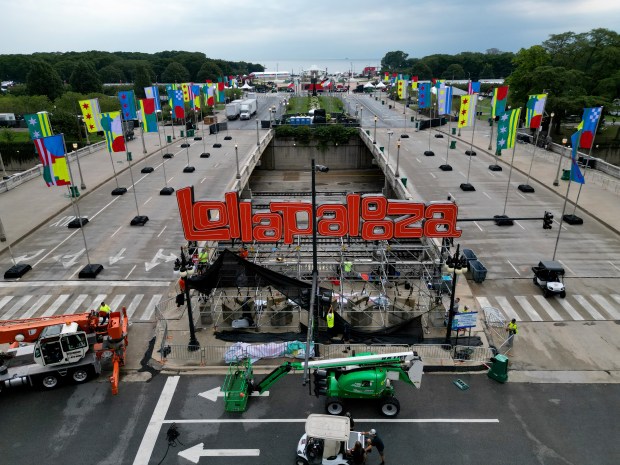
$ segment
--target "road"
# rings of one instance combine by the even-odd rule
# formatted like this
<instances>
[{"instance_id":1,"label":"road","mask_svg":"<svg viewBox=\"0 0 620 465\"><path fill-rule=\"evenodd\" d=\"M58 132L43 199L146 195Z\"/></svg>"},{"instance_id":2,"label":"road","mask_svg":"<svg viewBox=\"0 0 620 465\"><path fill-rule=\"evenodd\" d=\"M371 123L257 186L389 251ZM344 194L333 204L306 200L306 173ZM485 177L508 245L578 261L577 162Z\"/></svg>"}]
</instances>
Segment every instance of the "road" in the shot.
<instances>
[{"instance_id":1,"label":"road","mask_svg":"<svg viewBox=\"0 0 620 465\"><path fill-rule=\"evenodd\" d=\"M324 399L308 395L299 375L289 375L271 388L269 397L251 398L247 413L224 413L223 397L213 402L198 395L221 385L222 377L185 376L180 378L158 375L149 383L124 381L118 397L111 397L107 384L101 379L76 387L70 386L37 395L24 388L3 394L3 421L0 426L4 463L118 464L237 464L241 465L293 463L296 445L303 432L303 422L309 413L323 413ZM397 419L387 419L379 415L377 406L372 402L353 402L348 405L360 430L377 429L385 442L387 463L461 464L510 463L557 465L591 463L601 465L617 463L616 439L620 429L611 412L617 410L620 385L497 383L482 375L425 375L420 391L399 383L397 390L402 409ZM222 454L221 450L258 450L258 456L217 457L205 456L193 462L179 455L190 456L192 448ZM168 450L167 431L173 423L177 425L180 443ZM462 392L452 383L457 379L463 380L470 388ZM369 456L368 465L379 464L376 451Z\"/></svg>"}]
</instances>

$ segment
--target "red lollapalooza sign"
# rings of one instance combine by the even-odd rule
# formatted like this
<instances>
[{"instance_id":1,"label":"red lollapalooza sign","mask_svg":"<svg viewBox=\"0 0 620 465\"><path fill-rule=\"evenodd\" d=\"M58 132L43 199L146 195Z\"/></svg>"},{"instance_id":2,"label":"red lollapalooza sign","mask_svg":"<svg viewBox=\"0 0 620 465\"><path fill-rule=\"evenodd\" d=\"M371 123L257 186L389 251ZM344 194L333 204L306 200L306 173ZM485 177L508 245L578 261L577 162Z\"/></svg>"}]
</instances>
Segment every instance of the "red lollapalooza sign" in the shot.
<instances>
[{"instance_id":1,"label":"red lollapalooza sign","mask_svg":"<svg viewBox=\"0 0 620 465\"><path fill-rule=\"evenodd\" d=\"M460 237L462 231L456 227L458 207L452 202L426 204L400 200L389 200L382 196L373 195L347 194L345 204L325 204L317 206L317 234L324 237L360 237L368 241L395 239ZM177 190L177 198L185 239L193 241L226 241L238 238L242 242L275 242L283 240L285 244L292 244L296 236L312 236L312 224L299 228L297 217L300 212L304 218L312 218L312 206L311 202L287 201L272 201L269 206L269 212L252 214L251 201L240 201L235 192L226 192L224 201L205 200L194 202L193 186Z\"/></svg>"}]
</instances>

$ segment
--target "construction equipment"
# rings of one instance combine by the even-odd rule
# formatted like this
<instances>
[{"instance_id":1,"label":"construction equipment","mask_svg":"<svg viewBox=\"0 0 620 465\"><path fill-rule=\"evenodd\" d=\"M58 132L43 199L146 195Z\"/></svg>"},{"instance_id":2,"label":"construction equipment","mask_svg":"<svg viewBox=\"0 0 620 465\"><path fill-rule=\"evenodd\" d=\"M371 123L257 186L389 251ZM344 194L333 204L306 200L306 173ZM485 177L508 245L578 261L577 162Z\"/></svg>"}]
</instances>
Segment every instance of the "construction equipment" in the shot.
<instances>
[{"instance_id":1,"label":"construction equipment","mask_svg":"<svg viewBox=\"0 0 620 465\"><path fill-rule=\"evenodd\" d=\"M101 373L101 359L110 360L112 365L112 373L110 380L113 394L117 394L120 374L120 367L124 365L127 340L128 319L124 306L121 311L111 311L106 325L99 325L99 314L96 310L78 314L16 320L0 321L0 344L10 344L10 348L5 352L0 351L0 388L22 385L38 386L44 389L53 389L65 381L70 381L80 384Z\"/></svg>"},{"instance_id":2,"label":"construction equipment","mask_svg":"<svg viewBox=\"0 0 620 465\"><path fill-rule=\"evenodd\" d=\"M381 355L369 353L360 354L349 357L308 362L308 369L313 369L314 392L316 396L326 396L326 412L332 415L339 415L343 413L345 399L370 399L379 400L382 414L389 417L395 417L400 412L400 405L394 394L393 381L400 380L417 388L420 388L423 366L421 358L413 350L391 354ZM249 359L232 364L221 391L224 392L226 401L225 406L226 411L237 412L246 410L249 397L254 390L261 394L292 370L302 370L305 364L301 362L285 362L270 373L259 383L255 384L251 365Z\"/></svg>"}]
</instances>

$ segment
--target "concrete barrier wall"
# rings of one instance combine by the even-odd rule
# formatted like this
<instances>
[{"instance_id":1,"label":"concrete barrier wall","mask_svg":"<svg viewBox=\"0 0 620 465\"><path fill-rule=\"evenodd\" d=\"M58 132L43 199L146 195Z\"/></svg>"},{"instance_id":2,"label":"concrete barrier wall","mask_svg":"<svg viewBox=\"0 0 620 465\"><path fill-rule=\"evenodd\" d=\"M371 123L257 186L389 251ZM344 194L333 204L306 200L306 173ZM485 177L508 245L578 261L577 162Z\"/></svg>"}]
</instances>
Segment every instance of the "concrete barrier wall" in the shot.
<instances>
[{"instance_id":1,"label":"concrete barrier wall","mask_svg":"<svg viewBox=\"0 0 620 465\"><path fill-rule=\"evenodd\" d=\"M293 138L275 138L261 156L261 166L257 169L278 170L307 170L313 158L316 164L323 164L334 170L351 169L369 169L374 167L372 155L362 141L357 138L350 139L347 145L331 145L323 151L314 142L306 146L297 144Z\"/></svg>"}]
</instances>

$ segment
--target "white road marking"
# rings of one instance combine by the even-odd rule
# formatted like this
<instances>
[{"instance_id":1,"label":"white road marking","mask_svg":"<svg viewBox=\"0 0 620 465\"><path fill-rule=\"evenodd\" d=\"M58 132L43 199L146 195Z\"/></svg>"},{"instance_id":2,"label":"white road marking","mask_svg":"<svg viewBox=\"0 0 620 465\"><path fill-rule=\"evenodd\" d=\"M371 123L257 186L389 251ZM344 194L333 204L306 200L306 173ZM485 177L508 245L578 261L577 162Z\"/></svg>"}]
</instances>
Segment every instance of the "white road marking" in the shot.
<instances>
[{"instance_id":1,"label":"white road marking","mask_svg":"<svg viewBox=\"0 0 620 465\"><path fill-rule=\"evenodd\" d=\"M514 222L520 227L524 230L526 229L526 228L522 226L519 222L515 220Z\"/></svg>"},{"instance_id":2,"label":"white road marking","mask_svg":"<svg viewBox=\"0 0 620 465\"><path fill-rule=\"evenodd\" d=\"M506 297L500 296L494 296L503 311L507 315L509 319L514 319L517 321L523 321L514 309Z\"/></svg>"},{"instance_id":3,"label":"white road marking","mask_svg":"<svg viewBox=\"0 0 620 465\"><path fill-rule=\"evenodd\" d=\"M89 296L85 294L80 294L75 298L71 304L63 313L64 315L79 313L83 313L81 312L77 312L77 311L82 304L86 299Z\"/></svg>"},{"instance_id":4,"label":"white road marking","mask_svg":"<svg viewBox=\"0 0 620 465\"><path fill-rule=\"evenodd\" d=\"M112 311L119 311L121 310L120 305L121 307L121 303L125 297L125 294L121 294L115 296L112 301L109 305L110 305Z\"/></svg>"},{"instance_id":5,"label":"white road marking","mask_svg":"<svg viewBox=\"0 0 620 465\"><path fill-rule=\"evenodd\" d=\"M401 418L393 419L380 418L366 419L356 419L356 421L367 423L454 423L459 424L470 423L474 424L493 423L499 423L499 419L495 419L455 418L405 419ZM306 418L298 419L266 419L190 419L186 420L182 419L164 420L162 424L168 424L172 423L183 424L197 423L202 424L215 424L219 423L223 424L240 423L304 423L308 420Z\"/></svg>"},{"instance_id":6,"label":"white road marking","mask_svg":"<svg viewBox=\"0 0 620 465\"><path fill-rule=\"evenodd\" d=\"M13 299L13 296L4 296L0 301L0 310L9 302Z\"/></svg>"},{"instance_id":7,"label":"white road marking","mask_svg":"<svg viewBox=\"0 0 620 465\"><path fill-rule=\"evenodd\" d=\"M527 297L523 296L514 296L517 301L528 315L532 321L543 321L542 317L538 314L531 304L528 302Z\"/></svg>"},{"instance_id":8,"label":"white road marking","mask_svg":"<svg viewBox=\"0 0 620 465\"><path fill-rule=\"evenodd\" d=\"M30 318L48 301L51 297L51 295L42 295L33 306L31 306L29 310L21 315L20 318L22 319L26 319Z\"/></svg>"},{"instance_id":9,"label":"white road marking","mask_svg":"<svg viewBox=\"0 0 620 465\"><path fill-rule=\"evenodd\" d=\"M602 295L596 294L592 294L591 297L615 320L620 320L620 314L613 305L610 304ZM613 295L611 297L615 299Z\"/></svg>"},{"instance_id":10,"label":"white road marking","mask_svg":"<svg viewBox=\"0 0 620 465\"><path fill-rule=\"evenodd\" d=\"M567 311L572 318L573 320L580 321L585 320L570 303L565 299L559 299L558 301L563 308Z\"/></svg>"},{"instance_id":11,"label":"white road marking","mask_svg":"<svg viewBox=\"0 0 620 465\"><path fill-rule=\"evenodd\" d=\"M524 197L520 192L515 192L515 193L524 199L526 199L525 195Z\"/></svg>"},{"instance_id":12,"label":"white road marking","mask_svg":"<svg viewBox=\"0 0 620 465\"><path fill-rule=\"evenodd\" d=\"M126 280L129 276L135 269L137 266L138 265L134 265L125 277L124 279Z\"/></svg>"},{"instance_id":13,"label":"white road marking","mask_svg":"<svg viewBox=\"0 0 620 465\"><path fill-rule=\"evenodd\" d=\"M516 273L520 276L520 273L516 267L508 260L507 259L508 264L513 268Z\"/></svg>"},{"instance_id":14,"label":"white road marking","mask_svg":"<svg viewBox=\"0 0 620 465\"><path fill-rule=\"evenodd\" d=\"M163 227L163 228L157 236L158 239L163 233L166 230L167 226L167 225Z\"/></svg>"},{"instance_id":15,"label":"white road marking","mask_svg":"<svg viewBox=\"0 0 620 465\"><path fill-rule=\"evenodd\" d=\"M484 231L482 227L475 221L473 222L475 226L477 226L480 231Z\"/></svg>"},{"instance_id":16,"label":"white road marking","mask_svg":"<svg viewBox=\"0 0 620 465\"><path fill-rule=\"evenodd\" d=\"M155 294L151 299L144 312L140 319L140 320L144 320L146 321L150 320L155 309L155 307L159 302L161 300L162 296L161 294Z\"/></svg>"},{"instance_id":17,"label":"white road marking","mask_svg":"<svg viewBox=\"0 0 620 465\"><path fill-rule=\"evenodd\" d=\"M159 399L144 435L132 465L148 465L156 442L158 438L161 427L165 420L166 415L171 403L173 395L175 391L180 378L179 376L173 376L168 378Z\"/></svg>"},{"instance_id":18,"label":"white road marking","mask_svg":"<svg viewBox=\"0 0 620 465\"><path fill-rule=\"evenodd\" d=\"M137 307L140 303L142 300L144 296L144 294L139 294L135 296L127 309L127 316L131 318Z\"/></svg>"},{"instance_id":19,"label":"white road marking","mask_svg":"<svg viewBox=\"0 0 620 465\"><path fill-rule=\"evenodd\" d=\"M143 203L143 207L145 205L152 200L152 197L150 197Z\"/></svg>"},{"instance_id":20,"label":"white road marking","mask_svg":"<svg viewBox=\"0 0 620 465\"><path fill-rule=\"evenodd\" d=\"M22 297L12 306L10 310L5 313L2 317L3 320L10 320L15 313L32 298L32 295L27 295Z\"/></svg>"},{"instance_id":21,"label":"white road marking","mask_svg":"<svg viewBox=\"0 0 620 465\"><path fill-rule=\"evenodd\" d=\"M551 318L555 321L562 321L565 319L553 308L548 299L543 296L539 295L535 295L534 298Z\"/></svg>"},{"instance_id":22,"label":"white road marking","mask_svg":"<svg viewBox=\"0 0 620 465\"><path fill-rule=\"evenodd\" d=\"M487 196L489 199L493 199L492 198L489 194L484 191L483 190L483 195Z\"/></svg>"},{"instance_id":23,"label":"white road marking","mask_svg":"<svg viewBox=\"0 0 620 465\"><path fill-rule=\"evenodd\" d=\"M54 302L41 316L44 317L51 316L55 314L59 307L65 303L68 299L70 296L70 294L61 294Z\"/></svg>"},{"instance_id":24,"label":"white road marking","mask_svg":"<svg viewBox=\"0 0 620 465\"><path fill-rule=\"evenodd\" d=\"M575 274L573 270L566 265L565 263L560 260L557 261L562 264L565 269L573 274Z\"/></svg>"},{"instance_id":25,"label":"white road marking","mask_svg":"<svg viewBox=\"0 0 620 465\"><path fill-rule=\"evenodd\" d=\"M618 271L620 271L620 267L619 269L613 262L609 261L608 262L609 264Z\"/></svg>"},{"instance_id":26,"label":"white road marking","mask_svg":"<svg viewBox=\"0 0 620 465\"><path fill-rule=\"evenodd\" d=\"M573 295L573 297L584 309L587 312L596 320L606 320L606 318L602 315L586 300L584 296L580 295Z\"/></svg>"},{"instance_id":27,"label":"white road marking","mask_svg":"<svg viewBox=\"0 0 620 465\"><path fill-rule=\"evenodd\" d=\"M94 287L130 287L134 286L139 287L168 287L172 281L144 281L140 280L134 281L101 281L90 280L86 281L62 281L62 287L80 287L82 286L91 288ZM34 286L41 287L58 287L58 283L57 281L25 282L8 282L0 281L0 288L21 288L26 287L30 288Z\"/></svg>"},{"instance_id":28,"label":"white road marking","mask_svg":"<svg viewBox=\"0 0 620 465\"><path fill-rule=\"evenodd\" d=\"M120 227L116 229L116 231L110 236L113 237L114 237L120 229L122 229L123 226L120 226Z\"/></svg>"}]
</instances>

